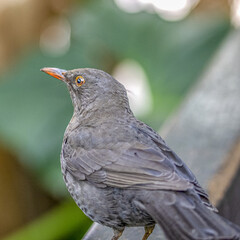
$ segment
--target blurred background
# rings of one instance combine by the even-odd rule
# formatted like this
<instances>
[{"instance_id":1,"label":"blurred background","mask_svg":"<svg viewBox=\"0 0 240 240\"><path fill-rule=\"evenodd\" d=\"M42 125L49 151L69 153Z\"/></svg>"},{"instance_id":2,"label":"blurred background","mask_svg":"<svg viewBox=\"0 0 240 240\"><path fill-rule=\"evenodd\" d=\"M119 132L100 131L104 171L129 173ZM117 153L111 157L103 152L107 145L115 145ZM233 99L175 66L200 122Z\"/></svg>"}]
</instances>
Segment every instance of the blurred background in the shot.
<instances>
[{"instance_id":1,"label":"blurred background","mask_svg":"<svg viewBox=\"0 0 240 240\"><path fill-rule=\"evenodd\" d=\"M81 213L70 198L62 179L59 158L64 131L71 117L73 110L68 92L64 84L40 72L41 67L56 67L64 69L70 69L88 67L99 68L111 74L127 87L132 108L136 116L157 130L180 109L182 102L190 92L198 87L197 82L212 65L217 54L233 32L237 32L240 24L240 1L212 0L102 0L1 0L0 5L0 239L81 239L90 226L91 221ZM229 183L224 190L230 196L232 181L239 181L239 155L238 153ZM204 183L204 187L216 190L218 186ZM219 168L224 169L225 159L218 162ZM240 41L231 41L230 45L236 48ZM220 206L224 199L221 195L216 202ZM239 137L239 121L235 125ZM234 220L240 224L239 214ZM216 178L216 173L212 172L212 178ZM233 149L237 141L233 140ZM239 198L239 192L234 194Z\"/></svg>"}]
</instances>

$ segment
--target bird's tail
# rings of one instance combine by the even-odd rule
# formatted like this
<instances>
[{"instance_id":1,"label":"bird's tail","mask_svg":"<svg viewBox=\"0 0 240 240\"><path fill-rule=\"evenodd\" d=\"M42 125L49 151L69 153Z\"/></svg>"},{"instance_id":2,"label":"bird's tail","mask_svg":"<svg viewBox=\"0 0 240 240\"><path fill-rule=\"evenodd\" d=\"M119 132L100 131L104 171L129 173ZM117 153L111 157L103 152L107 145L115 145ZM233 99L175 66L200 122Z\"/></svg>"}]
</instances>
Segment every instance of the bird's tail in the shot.
<instances>
[{"instance_id":1,"label":"bird's tail","mask_svg":"<svg viewBox=\"0 0 240 240\"><path fill-rule=\"evenodd\" d=\"M240 240L240 227L232 223L228 220L213 212L206 207L197 199L186 194L179 192L162 191L153 195L149 195L147 200L140 203L144 208L160 226L161 226L169 240L198 240L232 240L230 239Z\"/></svg>"}]
</instances>

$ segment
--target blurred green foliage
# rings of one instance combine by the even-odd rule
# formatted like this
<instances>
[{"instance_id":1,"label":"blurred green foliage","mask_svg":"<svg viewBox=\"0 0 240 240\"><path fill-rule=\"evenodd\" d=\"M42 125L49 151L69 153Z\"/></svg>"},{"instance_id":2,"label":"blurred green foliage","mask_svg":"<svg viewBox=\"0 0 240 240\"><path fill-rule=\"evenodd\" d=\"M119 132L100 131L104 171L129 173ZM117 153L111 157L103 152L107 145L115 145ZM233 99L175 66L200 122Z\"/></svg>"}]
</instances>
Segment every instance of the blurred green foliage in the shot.
<instances>
[{"instance_id":1,"label":"blurred green foliage","mask_svg":"<svg viewBox=\"0 0 240 240\"><path fill-rule=\"evenodd\" d=\"M69 17L72 26L71 47L65 55L60 57L53 57L44 55L36 48L30 50L21 57L15 67L8 73L1 77L0 94L0 139L18 154L27 168L34 172L44 186L54 194L66 193L60 171L59 156L63 134L72 114L71 102L64 84L41 73L39 69L46 66L51 66L68 69L83 67L96 67L110 72L116 63L127 58L134 59L142 65L148 78L154 101L154 107L152 113L143 119L157 130L166 118L177 106L191 85L199 76L224 37L230 28L228 19L220 15L200 15L190 16L181 22L166 22L160 19L158 15L146 13L130 14L124 12L117 8L112 1L102 0L100 1L89 1L75 8Z\"/></svg>"},{"instance_id":2,"label":"blurred green foliage","mask_svg":"<svg viewBox=\"0 0 240 240\"><path fill-rule=\"evenodd\" d=\"M1 240L47 240L60 239L65 240L69 239L74 240L81 239L85 233L92 223L90 219L88 218L81 212L73 201L68 201L55 208L55 209L50 211L40 218L34 221L30 224L15 233L11 234L7 237Z\"/></svg>"},{"instance_id":3,"label":"blurred green foliage","mask_svg":"<svg viewBox=\"0 0 240 240\"><path fill-rule=\"evenodd\" d=\"M153 111L142 119L156 129L158 129L167 116L177 107L190 87L202 73L219 45L230 29L229 20L220 14L215 16L206 14L193 15L179 22L167 22L160 19L158 15L146 13L130 14L124 12L117 8L111 0L91 0L76 6L69 16L72 28L71 47L65 55L60 57L53 57L42 53L37 47L33 47L23 54L13 69L0 78L0 141L4 143L19 156L22 163L37 177L44 187L54 195L61 195L67 192L62 180L59 160L62 138L73 111L70 98L66 88L63 83L45 75L39 69L46 66L70 69L82 67L93 67L102 69L110 72L117 63L125 59L132 59L138 62L143 68L148 78L154 102ZM35 239L79 239L89 226L90 222L81 212L76 210L76 206L71 202L62 205L25 228L15 235L10 236L7 240Z\"/></svg>"}]
</instances>

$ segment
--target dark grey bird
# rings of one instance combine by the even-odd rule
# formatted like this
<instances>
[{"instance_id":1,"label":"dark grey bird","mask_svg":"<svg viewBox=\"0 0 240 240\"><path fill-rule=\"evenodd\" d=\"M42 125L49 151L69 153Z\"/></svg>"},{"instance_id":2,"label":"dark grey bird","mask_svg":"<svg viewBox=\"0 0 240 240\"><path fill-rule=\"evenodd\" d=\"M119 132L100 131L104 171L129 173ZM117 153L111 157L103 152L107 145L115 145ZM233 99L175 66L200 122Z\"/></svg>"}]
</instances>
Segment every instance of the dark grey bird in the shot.
<instances>
[{"instance_id":1,"label":"dark grey bird","mask_svg":"<svg viewBox=\"0 0 240 240\"><path fill-rule=\"evenodd\" d=\"M176 154L168 147L163 139L151 128L135 118L129 106L128 98L124 86L108 74L100 70L87 68L71 70L70 71L54 68L43 68L41 70L65 82L70 93L74 108L74 112L64 135L61 154L61 163L62 173L68 190L80 209L93 221L112 228L114 232L113 240L119 239L125 227L138 226L145 226L145 232L143 240L147 239L152 232L156 223L162 227L168 239L175 240L199 239L203 240L232 239L240 239L240 228L217 214L215 209L209 201L207 194L199 184L192 172Z\"/></svg>"}]
</instances>

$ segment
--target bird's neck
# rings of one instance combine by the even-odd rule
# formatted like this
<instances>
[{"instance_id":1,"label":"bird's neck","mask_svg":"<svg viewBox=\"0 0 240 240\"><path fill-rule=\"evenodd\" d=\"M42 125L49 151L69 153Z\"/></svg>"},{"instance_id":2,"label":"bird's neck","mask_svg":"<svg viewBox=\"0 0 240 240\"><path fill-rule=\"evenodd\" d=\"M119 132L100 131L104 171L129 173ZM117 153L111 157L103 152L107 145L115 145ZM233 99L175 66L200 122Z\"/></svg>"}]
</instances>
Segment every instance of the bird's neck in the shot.
<instances>
[{"instance_id":1,"label":"bird's neck","mask_svg":"<svg viewBox=\"0 0 240 240\"><path fill-rule=\"evenodd\" d=\"M107 94L103 94L100 96L96 95L96 96L91 95L91 93L86 92L83 94L76 96L74 92L69 88L72 101L74 108L74 113L71 122L74 122L74 125L78 124L79 125L91 125L93 126L100 123L107 122L107 121L112 122L119 121L119 119L127 119L133 117L133 113L130 109L128 99L126 94L117 95L117 96L113 93L108 92Z\"/></svg>"},{"instance_id":2,"label":"bird's neck","mask_svg":"<svg viewBox=\"0 0 240 240\"><path fill-rule=\"evenodd\" d=\"M80 125L89 125L93 126L97 124L100 124L104 122L117 122L122 119L127 119L133 117L133 114L129 107L128 102L127 103L121 102L114 102L114 100L107 102L103 99L97 100L96 99L92 102L88 102L87 104L75 105L74 106L74 112L73 116L76 120L74 121L78 121Z\"/></svg>"}]
</instances>

